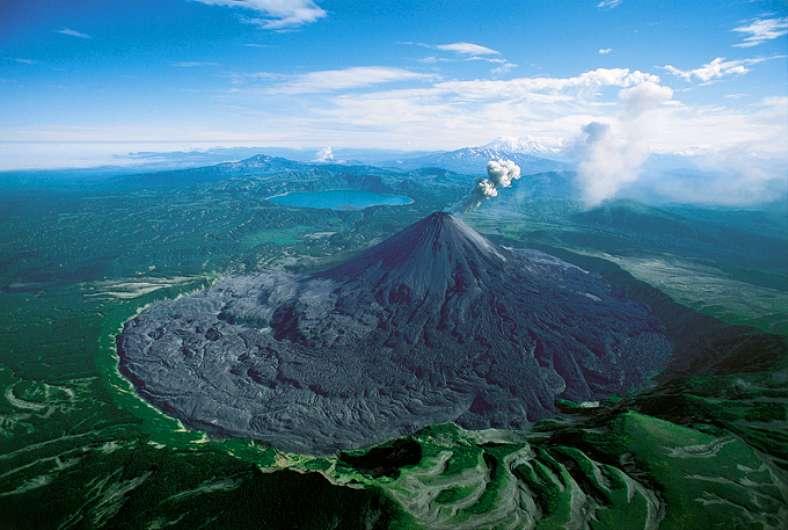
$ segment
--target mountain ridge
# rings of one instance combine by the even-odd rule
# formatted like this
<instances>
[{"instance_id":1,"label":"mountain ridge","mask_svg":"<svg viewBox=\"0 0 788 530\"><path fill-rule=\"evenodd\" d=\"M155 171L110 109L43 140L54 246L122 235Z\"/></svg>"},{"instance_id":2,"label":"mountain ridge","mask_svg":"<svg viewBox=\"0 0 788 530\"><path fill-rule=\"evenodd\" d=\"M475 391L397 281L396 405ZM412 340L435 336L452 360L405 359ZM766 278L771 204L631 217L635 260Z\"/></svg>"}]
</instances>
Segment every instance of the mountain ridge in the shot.
<instances>
[{"instance_id":1,"label":"mountain ridge","mask_svg":"<svg viewBox=\"0 0 788 530\"><path fill-rule=\"evenodd\" d=\"M413 169L421 167L437 167L463 174L485 174L487 161L497 159L505 159L515 161L522 169L524 175L544 172L565 170L570 167L564 162L547 158L548 152L526 152L518 149L524 147L511 143L495 141L486 145L474 147L465 147L451 151L441 152L410 158L404 158L383 164L386 167L391 167L401 169Z\"/></svg>"}]
</instances>

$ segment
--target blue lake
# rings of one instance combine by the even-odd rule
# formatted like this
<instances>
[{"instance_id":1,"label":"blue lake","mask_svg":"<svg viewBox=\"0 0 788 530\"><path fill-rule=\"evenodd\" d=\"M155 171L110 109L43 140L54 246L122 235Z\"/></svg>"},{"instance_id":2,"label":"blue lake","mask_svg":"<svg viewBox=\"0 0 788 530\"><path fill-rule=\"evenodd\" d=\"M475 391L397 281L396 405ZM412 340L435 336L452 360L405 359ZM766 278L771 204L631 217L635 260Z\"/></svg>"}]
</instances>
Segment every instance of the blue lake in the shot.
<instances>
[{"instance_id":1,"label":"blue lake","mask_svg":"<svg viewBox=\"0 0 788 530\"><path fill-rule=\"evenodd\" d=\"M399 206L413 203L413 199L407 196L355 190L330 190L326 191L304 192L292 192L267 198L273 203L284 206L307 208L317 208L339 210L358 210L378 205Z\"/></svg>"}]
</instances>

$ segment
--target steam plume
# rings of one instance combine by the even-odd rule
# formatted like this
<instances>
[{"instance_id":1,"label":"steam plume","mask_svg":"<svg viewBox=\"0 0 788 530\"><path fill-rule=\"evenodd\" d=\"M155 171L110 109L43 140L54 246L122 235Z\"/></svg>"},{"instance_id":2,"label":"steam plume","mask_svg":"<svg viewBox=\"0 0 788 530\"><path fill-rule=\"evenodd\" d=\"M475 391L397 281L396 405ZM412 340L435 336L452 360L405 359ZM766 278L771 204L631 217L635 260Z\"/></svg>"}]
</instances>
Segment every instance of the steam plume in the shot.
<instances>
[{"instance_id":1,"label":"steam plume","mask_svg":"<svg viewBox=\"0 0 788 530\"><path fill-rule=\"evenodd\" d=\"M467 198L460 204L458 209L462 211L467 211L477 207L486 200L492 198L497 197L501 188L509 188L514 180L518 180L521 176L521 168L514 162L510 160L499 160L490 160L487 164L487 178L480 179Z\"/></svg>"},{"instance_id":2,"label":"steam plume","mask_svg":"<svg viewBox=\"0 0 788 530\"><path fill-rule=\"evenodd\" d=\"M583 127L579 143L580 162L577 177L582 190L583 201L587 207L593 207L615 196L623 186L634 182L639 178L640 170L650 153L648 138L652 120L650 115L664 103L672 99L673 92L670 88L650 81L619 91L619 99L622 104L622 110L617 120L612 124L590 122Z\"/></svg>"},{"instance_id":3,"label":"steam plume","mask_svg":"<svg viewBox=\"0 0 788 530\"><path fill-rule=\"evenodd\" d=\"M330 145L319 150L316 154L315 161L320 162L334 162L335 160L332 148Z\"/></svg>"}]
</instances>

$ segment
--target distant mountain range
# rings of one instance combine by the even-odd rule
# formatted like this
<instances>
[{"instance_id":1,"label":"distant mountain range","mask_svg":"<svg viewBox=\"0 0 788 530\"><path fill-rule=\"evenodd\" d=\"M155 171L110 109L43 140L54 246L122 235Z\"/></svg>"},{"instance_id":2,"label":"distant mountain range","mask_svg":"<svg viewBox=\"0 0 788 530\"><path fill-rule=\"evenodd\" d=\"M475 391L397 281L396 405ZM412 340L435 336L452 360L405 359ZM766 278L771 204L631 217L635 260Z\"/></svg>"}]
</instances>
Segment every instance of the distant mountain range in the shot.
<instances>
[{"instance_id":1,"label":"distant mountain range","mask_svg":"<svg viewBox=\"0 0 788 530\"><path fill-rule=\"evenodd\" d=\"M276 147L253 147L217 148L189 151L129 153L128 157L151 170L174 169L211 165L233 161L243 161L262 153L268 156L304 163L351 165L371 165L409 170L426 167L436 167L462 173L477 173L484 171L487 161L494 158L505 158L513 160L521 165L527 174L567 168L568 164L561 162L561 151L558 147L545 144L531 138L501 137L481 146L460 148L452 151L400 151L385 149L332 148L330 158L320 159L318 150L314 148L296 149Z\"/></svg>"},{"instance_id":2,"label":"distant mountain range","mask_svg":"<svg viewBox=\"0 0 788 530\"><path fill-rule=\"evenodd\" d=\"M574 174L575 164L560 147L543 144L534 140L505 137L477 147L465 147L451 151L398 153L398 158L386 161L381 157L393 151L361 149L352 152L356 157L348 157L349 150L333 150L334 160L302 160L274 156L267 150L260 149L261 154L235 161L190 168L177 167L164 171L147 166L138 168L138 174L130 175L129 167L97 176L96 180L111 176L117 181L148 185L192 184L242 177L260 179L279 180L283 191L325 188L332 186L354 187L364 183L372 191L404 191L408 185L435 186L469 186L486 172L486 164L493 159L513 160L529 178L515 184L497 203L521 202L525 199L559 199L580 200L580 190ZM620 188L617 197L637 200L648 204L668 204L677 202L714 204L721 201L740 202L728 194L724 185L735 173L704 167L696 157L656 154L649 157L641 169L639 179ZM788 190L779 179L771 179L763 185L742 191L746 196L742 202L762 205L773 203L784 209L788 196ZM40 177L52 182L55 178L43 171L28 175L24 172L10 177L15 183ZM781 167L775 166L769 172L776 175L785 173ZM239 155L247 152L227 150L225 154ZM83 177L90 175L83 170L75 173Z\"/></svg>"},{"instance_id":3,"label":"distant mountain range","mask_svg":"<svg viewBox=\"0 0 788 530\"><path fill-rule=\"evenodd\" d=\"M530 174L570 169L570 164L549 157L560 157L560 151L531 140L522 140L517 138L503 137L484 145L476 147L468 147L446 152L438 152L389 162L381 165L403 169L413 169L421 167L437 167L460 173L471 174L484 173L488 161L494 159L505 159L512 160L520 166L524 174Z\"/></svg>"}]
</instances>

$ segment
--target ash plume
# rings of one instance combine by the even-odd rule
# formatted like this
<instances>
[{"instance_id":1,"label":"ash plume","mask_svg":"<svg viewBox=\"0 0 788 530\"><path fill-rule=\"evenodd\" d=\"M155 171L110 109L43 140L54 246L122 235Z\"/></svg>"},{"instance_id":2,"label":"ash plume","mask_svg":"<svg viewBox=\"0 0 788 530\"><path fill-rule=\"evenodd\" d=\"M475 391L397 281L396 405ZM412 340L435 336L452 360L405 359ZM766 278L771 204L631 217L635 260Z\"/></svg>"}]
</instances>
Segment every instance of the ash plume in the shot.
<instances>
[{"instance_id":1,"label":"ash plume","mask_svg":"<svg viewBox=\"0 0 788 530\"><path fill-rule=\"evenodd\" d=\"M500 159L487 161L487 178L480 179L466 199L462 201L454 210L464 212L471 210L479 206L486 200L492 198L497 197L500 189L510 187L512 182L521 178L521 168L514 162L510 160Z\"/></svg>"}]
</instances>

